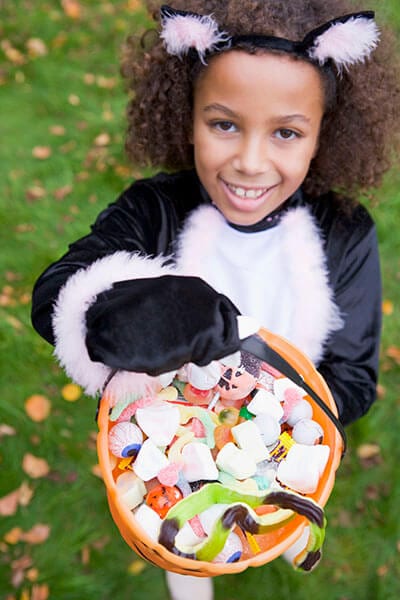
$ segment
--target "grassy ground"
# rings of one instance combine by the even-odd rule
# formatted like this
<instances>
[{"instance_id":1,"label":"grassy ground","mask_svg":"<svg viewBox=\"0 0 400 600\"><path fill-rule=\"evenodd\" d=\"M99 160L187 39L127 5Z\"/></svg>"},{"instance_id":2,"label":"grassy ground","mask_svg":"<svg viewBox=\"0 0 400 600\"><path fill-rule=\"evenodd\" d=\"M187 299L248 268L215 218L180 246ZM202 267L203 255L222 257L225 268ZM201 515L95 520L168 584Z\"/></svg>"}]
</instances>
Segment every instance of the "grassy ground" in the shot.
<instances>
[{"instance_id":1,"label":"grassy ground","mask_svg":"<svg viewBox=\"0 0 400 600\"><path fill-rule=\"evenodd\" d=\"M139 1L16 0L0 3L1 52L0 81L1 130L0 161L1 176L0 333L0 376L3 397L0 406L0 594L0 599L43 600L122 600L167 597L161 570L138 559L122 541L109 514L102 482L96 474L94 401L81 396L74 402L67 401L66 378L53 361L51 348L32 331L29 318L31 288L38 274L64 251L69 241L83 235L99 210L116 197L133 176L123 157L124 106L126 100L118 75L118 49L127 32L144 27L145 14ZM397 510L400 504L399 455L399 417L400 243L396 228L400 218L399 176L393 173L384 185L381 207L370 207L377 221L381 246L385 296L380 399L367 416L348 429L350 449L341 467L327 510L329 524L324 561L310 577L296 574L280 560L234 577L216 579L217 599L230 600L281 598L339 600L396 600L400 594L400 535ZM399 0L387 0L380 12L400 28ZM30 412L25 401L34 394L42 397L34 407L51 408L48 416Z\"/></svg>"}]
</instances>

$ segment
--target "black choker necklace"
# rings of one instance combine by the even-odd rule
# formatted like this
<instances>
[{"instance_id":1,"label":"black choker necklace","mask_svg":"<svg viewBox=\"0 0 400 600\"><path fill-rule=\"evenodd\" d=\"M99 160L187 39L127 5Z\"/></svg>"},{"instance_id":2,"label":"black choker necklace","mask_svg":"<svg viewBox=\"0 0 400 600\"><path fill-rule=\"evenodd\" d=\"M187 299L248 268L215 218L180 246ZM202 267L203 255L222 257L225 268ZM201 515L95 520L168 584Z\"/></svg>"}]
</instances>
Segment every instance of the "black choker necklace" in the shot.
<instances>
[{"instance_id":1,"label":"black choker necklace","mask_svg":"<svg viewBox=\"0 0 400 600\"><path fill-rule=\"evenodd\" d=\"M229 222L228 223L232 228L245 233L254 233L263 231L275 227L291 207L297 206L302 199L302 191L299 189L287 200L276 209L270 213L261 220L254 224L250 225L240 225Z\"/></svg>"}]
</instances>

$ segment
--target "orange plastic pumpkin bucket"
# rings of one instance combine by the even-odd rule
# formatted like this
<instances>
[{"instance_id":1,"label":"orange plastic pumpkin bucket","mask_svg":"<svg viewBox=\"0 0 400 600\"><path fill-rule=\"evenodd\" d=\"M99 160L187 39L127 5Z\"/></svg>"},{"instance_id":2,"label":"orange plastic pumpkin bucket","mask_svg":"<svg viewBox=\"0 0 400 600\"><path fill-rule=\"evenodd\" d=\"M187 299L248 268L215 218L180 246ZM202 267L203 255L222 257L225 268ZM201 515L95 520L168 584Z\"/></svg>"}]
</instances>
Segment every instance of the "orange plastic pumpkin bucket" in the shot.
<instances>
[{"instance_id":1,"label":"orange plastic pumpkin bucket","mask_svg":"<svg viewBox=\"0 0 400 600\"><path fill-rule=\"evenodd\" d=\"M255 554L244 535L242 536L243 550L241 558L238 562L218 563L196 560L175 555L162 545L153 541L142 527L138 525L133 514L119 498L113 474L115 463L108 447L108 434L110 427L109 414L110 406L105 394L100 403L98 418L99 433L97 439L97 446L100 468L105 485L111 514L122 536L129 546L140 556L164 569L187 575L193 575L202 577L236 573L241 572L250 566L257 567L272 561L288 549L301 535L307 522L305 517L297 515L287 524L269 533L255 536L259 550ZM258 334L295 369L313 389L336 416L337 412L334 401L327 385L308 358L288 341L262 328ZM328 416L310 397L306 397L313 407L313 419L320 424L324 432L324 444L330 448L328 462L315 492L307 496L314 500L322 507L326 504L334 484L335 476L342 455L343 441L339 432Z\"/></svg>"}]
</instances>

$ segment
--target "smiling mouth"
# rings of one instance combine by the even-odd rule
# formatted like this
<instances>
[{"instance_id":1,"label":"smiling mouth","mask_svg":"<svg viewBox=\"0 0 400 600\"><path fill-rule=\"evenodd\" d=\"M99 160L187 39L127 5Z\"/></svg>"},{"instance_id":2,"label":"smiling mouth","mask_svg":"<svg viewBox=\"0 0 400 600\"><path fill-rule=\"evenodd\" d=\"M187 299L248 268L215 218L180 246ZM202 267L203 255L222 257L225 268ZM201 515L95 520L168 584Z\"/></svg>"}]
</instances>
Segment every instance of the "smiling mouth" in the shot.
<instances>
[{"instance_id":1,"label":"smiling mouth","mask_svg":"<svg viewBox=\"0 0 400 600\"><path fill-rule=\"evenodd\" d=\"M239 198L258 199L274 186L269 187L259 188L246 188L238 186L235 186L229 183L224 182L230 191Z\"/></svg>"}]
</instances>

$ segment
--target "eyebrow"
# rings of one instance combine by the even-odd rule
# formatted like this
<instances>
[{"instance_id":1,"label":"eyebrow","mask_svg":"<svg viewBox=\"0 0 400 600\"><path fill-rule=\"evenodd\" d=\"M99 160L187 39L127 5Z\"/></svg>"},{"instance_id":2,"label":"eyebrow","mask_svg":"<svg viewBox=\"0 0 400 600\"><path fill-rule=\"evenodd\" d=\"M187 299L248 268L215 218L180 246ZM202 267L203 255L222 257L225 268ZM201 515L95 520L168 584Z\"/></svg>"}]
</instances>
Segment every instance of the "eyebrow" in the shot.
<instances>
[{"instance_id":1,"label":"eyebrow","mask_svg":"<svg viewBox=\"0 0 400 600\"><path fill-rule=\"evenodd\" d=\"M289 123L295 120L304 122L308 124L312 121L309 118L302 114L296 114L285 115L274 117L273 121L280 124L284 124ZM204 107L204 112L209 112L214 110L219 111L223 113L227 116L231 118L238 118L239 115L227 107L223 105L217 103L213 103Z\"/></svg>"},{"instance_id":2,"label":"eyebrow","mask_svg":"<svg viewBox=\"0 0 400 600\"><path fill-rule=\"evenodd\" d=\"M204 112L209 112L214 110L222 112L228 116L237 118L240 115L238 115L233 111L227 107L223 105L217 103L213 103L204 107Z\"/></svg>"}]
</instances>

